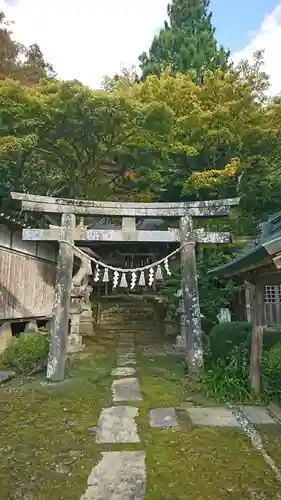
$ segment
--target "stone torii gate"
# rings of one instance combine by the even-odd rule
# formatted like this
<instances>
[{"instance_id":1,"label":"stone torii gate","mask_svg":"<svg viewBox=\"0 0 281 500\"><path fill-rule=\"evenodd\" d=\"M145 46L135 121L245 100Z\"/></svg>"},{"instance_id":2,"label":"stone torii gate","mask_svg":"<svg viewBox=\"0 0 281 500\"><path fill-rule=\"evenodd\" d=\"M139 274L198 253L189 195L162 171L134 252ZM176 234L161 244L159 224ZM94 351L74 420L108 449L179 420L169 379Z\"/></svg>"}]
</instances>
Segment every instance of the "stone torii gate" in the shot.
<instances>
[{"instance_id":1,"label":"stone torii gate","mask_svg":"<svg viewBox=\"0 0 281 500\"><path fill-rule=\"evenodd\" d=\"M205 232L193 228L193 217L203 217L207 218L228 216L230 207L239 204L239 199L234 199L173 203L128 203L88 201L48 197L12 192L11 197L21 203L21 210L26 211L52 214L61 214L61 226L57 227L52 226L48 229L23 229L22 239L32 241L57 241L59 245L59 253L57 271L55 299L51 325L51 338L47 374L47 379L53 382L63 381L65 374L67 340L69 323L70 299L72 290L74 250L72 244L82 242L118 242L177 243L184 245L181 251L182 289L184 308L184 327L186 343L186 359L190 376L197 378L203 365L203 355L199 298L197 277L195 243L226 244L231 242L230 233ZM136 229L136 217L179 218L179 229L145 231ZM84 216L116 216L122 217L122 229L106 230L87 229L83 222ZM76 215L81 217L80 225L76 225ZM87 270L80 275L81 280L89 271L89 265ZM88 266L84 263L84 270Z\"/></svg>"}]
</instances>

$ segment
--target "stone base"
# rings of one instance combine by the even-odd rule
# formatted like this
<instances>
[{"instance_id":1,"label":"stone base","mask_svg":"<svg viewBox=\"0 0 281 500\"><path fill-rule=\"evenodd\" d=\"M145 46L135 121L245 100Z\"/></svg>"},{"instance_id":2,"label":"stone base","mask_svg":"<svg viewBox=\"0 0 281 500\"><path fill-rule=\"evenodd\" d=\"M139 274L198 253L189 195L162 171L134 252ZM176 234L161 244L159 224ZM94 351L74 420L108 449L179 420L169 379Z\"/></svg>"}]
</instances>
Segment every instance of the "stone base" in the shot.
<instances>
[{"instance_id":1,"label":"stone base","mask_svg":"<svg viewBox=\"0 0 281 500\"><path fill-rule=\"evenodd\" d=\"M94 336L94 321L91 309L83 312L80 316L79 329L80 333L84 336Z\"/></svg>"},{"instance_id":2,"label":"stone base","mask_svg":"<svg viewBox=\"0 0 281 500\"><path fill-rule=\"evenodd\" d=\"M70 334L68 337L67 353L69 354L83 351L85 349L85 345L83 344L83 340L81 335L79 334Z\"/></svg>"},{"instance_id":3,"label":"stone base","mask_svg":"<svg viewBox=\"0 0 281 500\"><path fill-rule=\"evenodd\" d=\"M13 340L12 332L10 323L4 323L0 328L0 354L1 354L12 344Z\"/></svg>"},{"instance_id":4,"label":"stone base","mask_svg":"<svg viewBox=\"0 0 281 500\"><path fill-rule=\"evenodd\" d=\"M177 341L174 347L176 348L174 349L181 350L185 350L186 348L186 339L183 337L179 335L176 337L176 341Z\"/></svg>"}]
</instances>

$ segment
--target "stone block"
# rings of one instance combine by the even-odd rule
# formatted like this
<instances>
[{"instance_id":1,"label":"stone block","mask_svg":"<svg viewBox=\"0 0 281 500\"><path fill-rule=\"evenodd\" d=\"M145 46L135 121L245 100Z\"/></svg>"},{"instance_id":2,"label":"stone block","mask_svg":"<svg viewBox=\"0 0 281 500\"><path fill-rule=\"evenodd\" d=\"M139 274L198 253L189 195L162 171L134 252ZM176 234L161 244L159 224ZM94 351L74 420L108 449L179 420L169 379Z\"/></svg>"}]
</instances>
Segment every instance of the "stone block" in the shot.
<instances>
[{"instance_id":1,"label":"stone block","mask_svg":"<svg viewBox=\"0 0 281 500\"><path fill-rule=\"evenodd\" d=\"M221 407L209 408L195 407L193 408L187 408L186 410L193 424L200 426L221 427L240 427L236 419L232 413L228 408Z\"/></svg>"},{"instance_id":2,"label":"stone block","mask_svg":"<svg viewBox=\"0 0 281 500\"><path fill-rule=\"evenodd\" d=\"M149 412L149 422L151 427L160 428L178 428L179 426L176 416L175 409L171 407L172 408L161 408L151 409Z\"/></svg>"},{"instance_id":3,"label":"stone block","mask_svg":"<svg viewBox=\"0 0 281 500\"><path fill-rule=\"evenodd\" d=\"M12 331L11 328L11 324L7 322L7 323L2 324L0 327L0 354L1 354L10 346L13 341Z\"/></svg>"},{"instance_id":4,"label":"stone block","mask_svg":"<svg viewBox=\"0 0 281 500\"><path fill-rule=\"evenodd\" d=\"M112 376L123 377L131 376L135 374L136 370L134 368L130 367L119 367L115 369L114 369L111 373Z\"/></svg>"},{"instance_id":5,"label":"stone block","mask_svg":"<svg viewBox=\"0 0 281 500\"><path fill-rule=\"evenodd\" d=\"M85 349L85 345L83 344L83 340L81 335L79 334L70 334L68 337L67 349L67 353L70 354L83 351Z\"/></svg>"},{"instance_id":6,"label":"stone block","mask_svg":"<svg viewBox=\"0 0 281 500\"><path fill-rule=\"evenodd\" d=\"M37 320L30 320L25 326L24 333L37 333L38 331L38 327Z\"/></svg>"},{"instance_id":7,"label":"stone block","mask_svg":"<svg viewBox=\"0 0 281 500\"><path fill-rule=\"evenodd\" d=\"M88 479L88 488L80 500L127 500L131 499L138 500L144 500L145 496L146 488L145 452L141 451L117 451L113 452L103 452L101 461L92 469Z\"/></svg>"},{"instance_id":8,"label":"stone block","mask_svg":"<svg viewBox=\"0 0 281 500\"><path fill-rule=\"evenodd\" d=\"M127 406L117 406L114 407L103 409L100 416L97 428L96 441L98 443L120 444L129 443L139 443L140 439L137 430L135 419L138 415L138 408Z\"/></svg>"},{"instance_id":9,"label":"stone block","mask_svg":"<svg viewBox=\"0 0 281 500\"><path fill-rule=\"evenodd\" d=\"M112 384L113 400L114 402L129 401L137 401L142 400L139 383L137 378L126 378L122 379L114 380Z\"/></svg>"},{"instance_id":10,"label":"stone block","mask_svg":"<svg viewBox=\"0 0 281 500\"><path fill-rule=\"evenodd\" d=\"M252 424L262 425L271 424L275 424L275 422L272 417L268 414L265 408L260 406L252 406L244 405L246 406L241 406L239 407L240 409Z\"/></svg>"}]
</instances>

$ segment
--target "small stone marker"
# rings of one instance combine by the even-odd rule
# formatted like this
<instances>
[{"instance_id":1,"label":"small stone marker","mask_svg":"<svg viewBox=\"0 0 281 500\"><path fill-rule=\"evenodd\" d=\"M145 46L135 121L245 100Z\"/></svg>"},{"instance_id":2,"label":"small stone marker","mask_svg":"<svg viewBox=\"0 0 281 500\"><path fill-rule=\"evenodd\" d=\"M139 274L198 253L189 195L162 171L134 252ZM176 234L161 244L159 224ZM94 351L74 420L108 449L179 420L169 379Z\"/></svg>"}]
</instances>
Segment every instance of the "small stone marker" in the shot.
<instances>
[{"instance_id":1,"label":"small stone marker","mask_svg":"<svg viewBox=\"0 0 281 500\"><path fill-rule=\"evenodd\" d=\"M271 416L269 415L264 407L254 406L240 406L239 408L249 420L252 424L263 425L271 424L275 424L275 422Z\"/></svg>"},{"instance_id":2,"label":"small stone marker","mask_svg":"<svg viewBox=\"0 0 281 500\"><path fill-rule=\"evenodd\" d=\"M129 401L137 401L142 400L139 383L137 378L123 378L125 379L114 380L112 384L113 400L114 402Z\"/></svg>"},{"instance_id":3,"label":"small stone marker","mask_svg":"<svg viewBox=\"0 0 281 500\"><path fill-rule=\"evenodd\" d=\"M158 428L178 428L179 426L176 416L175 409L171 407L172 408L161 408L151 409L149 413L149 422L151 427Z\"/></svg>"},{"instance_id":4,"label":"small stone marker","mask_svg":"<svg viewBox=\"0 0 281 500\"><path fill-rule=\"evenodd\" d=\"M130 367L119 367L115 369L111 372L112 377L113 376L115 376L120 377L118 376L125 377L134 375L136 371L134 368Z\"/></svg>"},{"instance_id":5,"label":"small stone marker","mask_svg":"<svg viewBox=\"0 0 281 500\"><path fill-rule=\"evenodd\" d=\"M127 500L131 499L138 500L143 500L145 497L146 483L145 460L145 453L141 451L120 451L118 452L106 452L102 453L102 459L92 470L88 479L88 488L80 500Z\"/></svg>"},{"instance_id":6,"label":"small stone marker","mask_svg":"<svg viewBox=\"0 0 281 500\"><path fill-rule=\"evenodd\" d=\"M197 407L195 408L187 408L186 410L190 418L195 425L203 426L220 427L240 427L235 417L229 409L223 407L209 408L205 408Z\"/></svg>"},{"instance_id":7,"label":"small stone marker","mask_svg":"<svg viewBox=\"0 0 281 500\"><path fill-rule=\"evenodd\" d=\"M97 443L109 443L113 444L124 443L139 443L140 439L137 432L137 427L134 419L138 416L138 408L125 406L118 406L116 407L112 407L102 410L97 427L96 440Z\"/></svg>"}]
</instances>

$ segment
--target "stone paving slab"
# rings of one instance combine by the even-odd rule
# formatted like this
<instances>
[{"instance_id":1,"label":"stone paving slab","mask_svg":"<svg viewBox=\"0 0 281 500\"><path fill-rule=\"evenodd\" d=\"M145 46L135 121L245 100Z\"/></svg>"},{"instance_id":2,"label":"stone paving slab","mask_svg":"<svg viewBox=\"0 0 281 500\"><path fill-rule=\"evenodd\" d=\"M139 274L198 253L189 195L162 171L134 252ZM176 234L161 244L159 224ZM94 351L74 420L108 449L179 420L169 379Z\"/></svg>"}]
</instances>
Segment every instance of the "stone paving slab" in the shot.
<instances>
[{"instance_id":1,"label":"stone paving slab","mask_svg":"<svg viewBox=\"0 0 281 500\"><path fill-rule=\"evenodd\" d=\"M130 352L131 351L124 350L124 352L121 352L117 354L119 358L120 357L124 357L133 359L135 358L135 354L134 351Z\"/></svg>"},{"instance_id":2,"label":"stone paving slab","mask_svg":"<svg viewBox=\"0 0 281 500\"><path fill-rule=\"evenodd\" d=\"M120 451L118 452L106 452L102 453L102 459L92 470L88 479L88 488L80 500L142 500L145 498L146 482L145 459L145 453L141 451Z\"/></svg>"},{"instance_id":3,"label":"stone paving slab","mask_svg":"<svg viewBox=\"0 0 281 500\"><path fill-rule=\"evenodd\" d=\"M137 378L126 378L122 379L114 380L111 387L113 394L113 402L132 401L137 401L142 400L140 389L139 382Z\"/></svg>"},{"instance_id":4,"label":"stone paving slab","mask_svg":"<svg viewBox=\"0 0 281 500\"><path fill-rule=\"evenodd\" d=\"M97 427L96 440L97 443L108 443L112 444L129 443L139 443L140 439L137 430L137 426L135 420L139 413L138 408L127 406L118 406L107 408L102 410Z\"/></svg>"},{"instance_id":5,"label":"stone paving slab","mask_svg":"<svg viewBox=\"0 0 281 500\"><path fill-rule=\"evenodd\" d=\"M0 384L4 384L6 382L10 380L16 376L16 373L12 371L0 371Z\"/></svg>"},{"instance_id":6,"label":"stone paving slab","mask_svg":"<svg viewBox=\"0 0 281 500\"><path fill-rule=\"evenodd\" d=\"M132 358L124 357L118 357L117 360L117 365L119 366L134 365L136 364L136 360Z\"/></svg>"},{"instance_id":7,"label":"stone paving slab","mask_svg":"<svg viewBox=\"0 0 281 500\"><path fill-rule=\"evenodd\" d=\"M149 422L151 427L158 428L178 428L179 426L176 415L175 410L172 406L171 408L161 408L151 409L149 412Z\"/></svg>"},{"instance_id":8,"label":"stone paving slab","mask_svg":"<svg viewBox=\"0 0 281 500\"><path fill-rule=\"evenodd\" d=\"M130 367L119 367L113 370L112 370L111 374L112 376L123 377L131 376L135 374L136 372L136 370L134 368Z\"/></svg>"},{"instance_id":9,"label":"stone paving slab","mask_svg":"<svg viewBox=\"0 0 281 500\"><path fill-rule=\"evenodd\" d=\"M245 405L247 406L241 406L239 407L240 409L249 420L252 424L263 425L271 424L275 424L275 422L273 418L269 415L264 407Z\"/></svg>"},{"instance_id":10,"label":"stone paving slab","mask_svg":"<svg viewBox=\"0 0 281 500\"><path fill-rule=\"evenodd\" d=\"M187 408L186 410L190 418L194 424L200 426L223 427L239 427L237 420L229 409L223 407L207 408L197 407L192 408Z\"/></svg>"}]
</instances>

